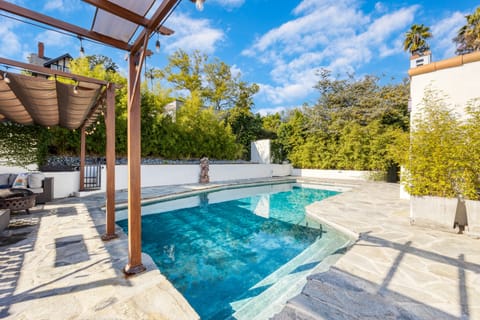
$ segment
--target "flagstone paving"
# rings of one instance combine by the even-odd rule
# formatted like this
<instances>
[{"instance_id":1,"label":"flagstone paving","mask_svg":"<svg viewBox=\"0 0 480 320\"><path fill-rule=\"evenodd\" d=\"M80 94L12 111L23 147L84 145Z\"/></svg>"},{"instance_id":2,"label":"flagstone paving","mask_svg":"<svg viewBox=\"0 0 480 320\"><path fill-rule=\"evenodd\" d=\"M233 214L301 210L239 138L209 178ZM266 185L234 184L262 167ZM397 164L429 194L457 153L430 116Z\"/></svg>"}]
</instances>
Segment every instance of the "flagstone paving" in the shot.
<instances>
[{"instance_id":1,"label":"flagstone paving","mask_svg":"<svg viewBox=\"0 0 480 320\"><path fill-rule=\"evenodd\" d=\"M289 301L274 319L480 319L480 241L473 236L408 224L409 201L399 199L399 188L398 184L347 182L351 190L308 207L308 214L360 238L327 272L318 272L310 277L301 294ZM30 215L19 213L13 214L9 228L0 235L0 318L15 319L198 319L198 315L156 267L149 256L141 255L148 271L126 279L122 271L127 262L128 251L126 235L117 227L118 239L103 243L100 238L104 231L104 193L84 197L60 199L32 209ZM145 199L227 185L227 183L191 185L146 188L141 191ZM128 193L119 190L116 194L117 203L126 202ZM328 181L328 183L345 185L345 181Z\"/></svg>"},{"instance_id":2,"label":"flagstone paving","mask_svg":"<svg viewBox=\"0 0 480 320\"><path fill-rule=\"evenodd\" d=\"M290 300L282 311L274 319L480 319L480 241L473 236L465 234L457 234L455 230L433 229L429 226L409 225L409 201L399 199L399 189L397 184L377 183L362 183L351 190L307 207L307 212L322 221L359 236L358 241L337 262L328 272L320 273L310 276L301 294Z\"/></svg>"}]
</instances>

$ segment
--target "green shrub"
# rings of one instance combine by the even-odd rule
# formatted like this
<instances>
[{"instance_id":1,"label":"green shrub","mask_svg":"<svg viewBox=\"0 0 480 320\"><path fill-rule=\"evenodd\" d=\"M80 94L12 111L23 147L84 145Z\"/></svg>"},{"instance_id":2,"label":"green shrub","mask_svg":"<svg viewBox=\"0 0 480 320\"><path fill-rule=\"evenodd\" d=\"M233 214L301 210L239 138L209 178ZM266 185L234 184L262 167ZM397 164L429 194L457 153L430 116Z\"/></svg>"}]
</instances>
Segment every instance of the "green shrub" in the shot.
<instances>
[{"instance_id":1,"label":"green shrub","mask_svg":"<svg viewBox=\"0 0 480 320\"><path fill-rule=\"evenodd\" d=\"M478 108L467 108L469 116L464 123L449 107L437 93L430 91L426 91L421 112L415 114L411 132L409 145L403 139L403 148L399 147L407 157L397 152L397 158L405 167L406 171L402 178L406 189L411 194L417 196L426 196L455 197L461 195L467 198L473 198L478 197L476 193L479 186L479 138L480 113Z\"/></svg>"}]
</instances>

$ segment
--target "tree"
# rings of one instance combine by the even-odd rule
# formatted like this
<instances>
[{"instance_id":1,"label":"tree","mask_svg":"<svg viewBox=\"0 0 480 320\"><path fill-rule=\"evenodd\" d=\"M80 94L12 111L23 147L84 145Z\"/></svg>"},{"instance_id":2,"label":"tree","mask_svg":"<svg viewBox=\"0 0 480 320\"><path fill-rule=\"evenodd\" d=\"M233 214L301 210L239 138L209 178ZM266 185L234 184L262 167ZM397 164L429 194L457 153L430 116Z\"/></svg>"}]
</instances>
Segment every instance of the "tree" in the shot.
<instances>
[{"instance_id":1,"label":"tree","mask_svg":"<svg viewBox=\"0 0 480 320\"><path fill-rule=\"evenodd\" d=\"M408 132L409 124L408 104L409 88L407 81L397 84L380 85L377 77L369 75L358 79L349 73L345 79L331 79L329 70L321 70L320 79L315 87L319 90L320 96L316 104L291 111L286 118L278 127L276 143L280 145L281 154L290 160L294 166L302 168L374 170L386 171L396 167L389 147L395 143L396 137ZM273 120L269 118L268 127L277 126Z\"/></svg>"},{"instance_id":2,"label":"tree","mask_svg":"<svg viewBox=\"0 0 480 320\"><path fill-rule=\"evenodd\" d=\"M463 26L458 30L457 35L453 40L456 44L457 47L456 52L457 55L460 55L480 50L480 7L478 7L474 13L465 16L467 24Z\"/></svg>"},{"instance_id":3,"label":"tree","mask_svg":"<svg viewBox=\"0 0 480 320\"><path fill-rule=\"evenodd\" d=\"M413 55L419 53L421 54L429 49L429 46L426 40L432 37L432 34L429 27L423 25L413 24L408 32L406 32L404 41L403 46L404 44L404 51L409 51Z\"/></svg>"},{"instance_id":4,"label":"tree","mask_svg":"<svg viewBox=\"0 0 480 320\"><path fill-rule=\"evenodd\" d=\"M426 89L423 101L422 111L414 119L410 139L404 139L402 146L403 155L398 152L399 160L405 167L406 171L402 178L404 180L406 189L410 194L418 196L436 196L452 198L461 194L467 198L478 198L478 193L480 168L477 162L480 158L478 150L479 145L478 140L480 136L478 128L480 121L480 110L474 105L466 109L469 116L466 121L462 121L438 92Z\"/></svg>"},{"instance_id":5,"label":"tree","mask_svg":"<svg viewBox=\"0 0 480 320\"><path fill-rule=\"evenodd\" d=\"M198 51L194 51L191 55L180 49L173 53L169 58L169 63L160 74L164 78L173 85L175 89L181 91L186 90L191 96L193 92L202 92L202 76L204 65L207 59L206 55L202 54Z\"/></svg>"},{"instance_id":6,"label":"tree","mask_svg":"<svg viewBox=\"0 0 480 320\"><path fill-rule=\"evenodd\" d=\"M197 51L190 54L182 50L178 50L169 57L169 64L161 71L156 73L155 77L160 76L169 82L173 84L175 90L183 94L183 98L191 97L195 92L202 101L202 105L212 107L216 111L221 111L228 110L236 106L251 108L253 105L253 96L260 90L257 84L249 84L241 80L241 74L232 75L231 67L216 58L210 63L208 56Z\"/></svg>"},{"instance_id":7,"label":"tree","mask_svg":"<svg viewBox=\"0 0 480 320\"><path fill-rule=\"evenodd\" d=\"M108 72L118 72L118 67L114 61L109 57L102 55L90 55L85 58L89 61L90 69L92 70L97 66L101 66Z\"/></svg>"},{"instance_id":8,"label":"tree","mask_svg":"<svg viewBox=\"0 0 480 320\"><path fill-rule=\"evenodd\" d=\"M206 86L203 89L203 94L207 99L215 110L224 110L230 108L234 105L235 94L234 90L235 90L234 80L231 73L230 66L217 59L212 63L206 63L204 69Z\"/></svg>"},{"instance_id":9,"label":"tree","mask_svg":"<svg viewBox=\"0 0 480 320\"><path fill-rule=\"evenodd\" d=\"M236 142L242 146L242 159L249 160L251 155L250 150L251 142L259 139L264 137L263 136L262 120L259 114L255 115L251 112L250 108L244 108L236 107L229 110L227 114L226 122L230 126L232 131L236 137Z\"/></svg>"}]
</instances>

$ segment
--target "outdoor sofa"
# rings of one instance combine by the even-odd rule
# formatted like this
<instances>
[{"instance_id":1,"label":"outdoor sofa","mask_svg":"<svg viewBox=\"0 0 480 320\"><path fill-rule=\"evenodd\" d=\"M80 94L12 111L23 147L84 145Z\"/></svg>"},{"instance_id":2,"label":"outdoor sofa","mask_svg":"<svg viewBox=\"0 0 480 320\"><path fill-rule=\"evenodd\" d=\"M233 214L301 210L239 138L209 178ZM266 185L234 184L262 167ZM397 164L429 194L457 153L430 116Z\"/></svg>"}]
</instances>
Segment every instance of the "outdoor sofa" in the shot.
<instances>
[{"instance_id":1,"label":"outdoor sofa","mask_svg":"<svg viewBox=\"0 0 480 320\"><path fill-rule=\"evenodd\" d=\"M43 173L39 172L29 172L27 173L6 173L0 174L0 189L27 189L35 194L36 204L43 204L47 202L52 201L53 197L53 177L45 177Z\"/></svg>"}]
</instances>

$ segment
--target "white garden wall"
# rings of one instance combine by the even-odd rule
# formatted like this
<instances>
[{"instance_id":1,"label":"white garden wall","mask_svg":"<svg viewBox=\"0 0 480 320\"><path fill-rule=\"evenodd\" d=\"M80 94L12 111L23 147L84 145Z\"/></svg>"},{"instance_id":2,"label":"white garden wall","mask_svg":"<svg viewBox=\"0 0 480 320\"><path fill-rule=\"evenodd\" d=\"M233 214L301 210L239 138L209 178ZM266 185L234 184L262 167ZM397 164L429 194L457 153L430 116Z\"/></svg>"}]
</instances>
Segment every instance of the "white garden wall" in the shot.
<instances>
[{"instance_id":1,"label":"white garden wall","mask_svg":"<svg viewBox=\"0 0 480 320\"><path fill-rule=\"evenodd\" d=\"M349 180L368 181L372 173L371 171L366 171L344 170L333 170L311 169L292 169L292 175L306 178L329 179Z\"/></svg>"},{"instance_id":2,"label":"white garden wall","mask_svg":"<svg viewBox=\"0 0 480 320\"><path fill-rule=\"evenodd\" d=\"M291 165L287 164L283 165L277 164L210 164L209 169L210 182L230 181L233 180L253 179L288 176L291 175ZM200 166L196 164L194 165L142 165L141 170L141 183L142 187L199 183ZM127 189L128 185L128 169L126 165L116 165L116 181L115 185L117 190L122 189ZM105 174L106 170L102 170L102 188L104 188Z\"/></svg>"},{"instance_id":3,"label":"white garden wall","mask_svg":"<svg viewBox=\"0 0 480 320\"><path fill-rule=\"evenodd\" d=\"M209 174L211 182L230 181L234 180L255 179L289 176L292 170L291 165L287 164L283 165L277 164L210 164ZM187 184L199 183L200 166L196 164L191 165L141 165L141 187ZM76 170L71 172L45 172L45 176L54 178L54 198L62 198L71 196L78 193L79 189L80 173ZM125 165L117 165L115 169L115 190L128 189L128 167ZM25 172L26 168L0 166L0 173L16 173ZM106 167L102 166L101 191L106 191Z\"/></svg>"},{"instance_id":4,"label":"white garden wall","mask_svg":"<svg viewBox=\"0 0 480 320\"><path fill-rule=\"evenodd\" d=\"M68 197L73 195L74 193L79 191L80 175L79 171L73 171L69 172L44 172L46 177L53 177L53 195L54 199Z\"/></svg>"}]
</instances>

